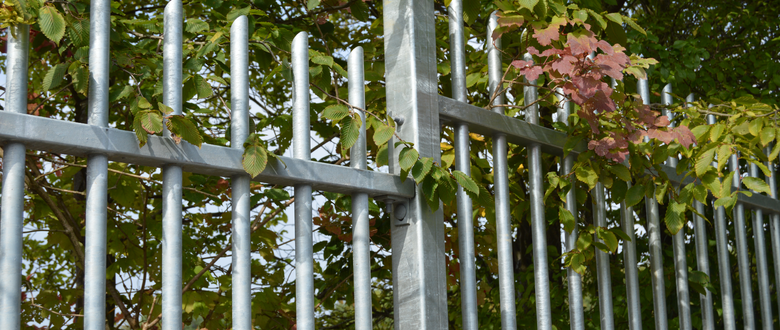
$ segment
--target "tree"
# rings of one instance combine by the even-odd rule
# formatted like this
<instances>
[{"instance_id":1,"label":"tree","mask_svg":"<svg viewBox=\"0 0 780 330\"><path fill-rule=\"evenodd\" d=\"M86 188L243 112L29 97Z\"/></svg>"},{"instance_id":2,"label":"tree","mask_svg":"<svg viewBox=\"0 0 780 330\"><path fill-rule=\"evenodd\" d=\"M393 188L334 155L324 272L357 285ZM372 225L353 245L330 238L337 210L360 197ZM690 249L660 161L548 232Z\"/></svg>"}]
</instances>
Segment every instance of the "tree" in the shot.
<instances>
[{"instance_id":1,"label":"tree","mask_svg":"<svg viewBox=\"0 0 780 330\"><path fill-rule=\"evenodd\" d=\"M570 128L551 123L556 104L553 93L541 94L541 125L566 131L573 141L590 139L593 151L578 159L574 175L556 175L559 157L544 155L543 165L549 182L545 209L550 225L547 233L550 265L561 265L560 257L583 273L585 283L595 282L590 256L575 262L575 254L592 255L593 246L563 255L560 232L569 217L556 217L563 203L558 196L575 186L580 207L577 231L613 238L615 243L600 247L614 254L621 231L594 227L589 192L597 181L614 190L608 201L617 204L624 195L614 192L632 182L636 196L655 195L676 218L665 219L670 231L675 233L690 216L685 207L709 192L726 206L733 205L735 195L715 182L729 172L706 165L740 150L744 163L777 157L777 151L765 155L761 149L776 138L777 71L778 10L763 2L736 5L730 2L573 1L568 8L560 1L474 1L464 1L467 41L469 103L487 107L492 96L487 92L486 55L478 46L493 40L485 34L488 14L497 9L506 17L522 18L504 23L505 60L536 49L536 60L561 61L561 54L542 55L546 49L574 50L567 36L608 40L598 48L621 73L648 74L655 91L665 82L674 82L680 96L692 91L707 101L687 108L676 107L678 134L674 136L656 107L643 107L632 99L635 83L628 77L615 90L599 83L597 88L608 97L589 110L585 105L598 94L582 95ZM324 102L312 104L312 130L321 142L313 149L325 155L318 161L346 164L345 128L358 110L346 104L345 59L338 54L359 45L365 49L368 124L371 167L387 163L384 136L393 125L385 119L382 3L375 1L208 0L185 3L184 116L205 144L227 145L229 140L229 25L239 15L248 15L250 23L250 82L255 134L249 146L280 156L291 144L289 46L293 36L301 30L310 32L312 92ZM86 160L71 156L33 151L28 152L23 322L79 328L84 267L73 252L82 248ZM107 296L107 322L110 328L154 326L159 320L160 257L161 223L160 176L156 169L127 164L110 163L109 272L120 300ZM0 7L2 24L31 23L30 114L86 123L89 8L88 1L55 2L12 0ZM472 175L466 179L451 170L454 158L452 129L443 127L442 164L430 164L407 145L408 163L404 166L418 183L436 180L438 189L428 196L433 206L444 200L451 328L460 328L457 218L452 200L456 181L465 186L473 179L478 189L471 191L479 221L475 231L480 325L498 327L494 205L492 197L491 139L471 135ZM184 281L193 283L184 295L185 323L204 328L230 328L230 268L221 266L230 246L229 183L224 178L185 174ZM111 70L111 126L138 132L140 144L166 110L161 101L162 54L160 48L163 2L120 1L112 3ZM288 221L284 210L294 199L281 186L253 185L253 262L253 318L255 327L288 329L295 323L294 282L288 278L291 257L281 252L288 243L279 229ZM324 312L318 321L322 327L350 328L352 314L350 196L321 192L324 199L315 222L322 239L313 248L325 262L315 266L318 310ZM520 325L535 325L530 230L525 147L510 145L509 156L514 242L515 275ZM378 251L373 256L375 326L387 327L392 321L389 224L380 202L371 202L372 241ZM582 77L591 65L583 58L593 47L577 52L578 69L567 73L540 65L506 61L508 92L518 105L522 105L521 78L536 74L542 91L565 83L558 76ZM451 94L446 1L435 1L440 94ZM680 167L693 169L691 176L706 184L674 189L663 174L646 175L643 168L655 168L670 155L681 155ZM564 266L550 269L553 324L563 329L568 322ZM656 142L640 143L618 125L624 119L641 126ZM587 285L585 295L594 298L586 308L589 329L597 327L595 286ZM711 110L728 118L712 128L704 125L705 103L719 105ZM660 61L654 66L636 57L619 58L619 43L635 54ZM622 277L622 261L612 256L613 278ZM700 277L696 283L713 289L718 278ZM636 238L640 253L646 253L646 236ZM539 35L521 39L521 29L530 28ZM646 311L653 309L649 294L640 302ZM615 281L616 300L623 296L622 282ZM616 315L626 315L625 304L615 303ZM641 271L640 283L650 282L648 270ZM631 168L618 164L628 152ZM522 106L509 108L508 116L517 116ZM672 274L672 260L666 258L666 274ZM610 222L620 218L615 209L608 214ZM592 78L600 83L615 73ZM625 143L610 143L618 133ZM577 85L567 95L581 94ZM755 181L748 188L765 189Z\"/></svg>"}]
</instances>

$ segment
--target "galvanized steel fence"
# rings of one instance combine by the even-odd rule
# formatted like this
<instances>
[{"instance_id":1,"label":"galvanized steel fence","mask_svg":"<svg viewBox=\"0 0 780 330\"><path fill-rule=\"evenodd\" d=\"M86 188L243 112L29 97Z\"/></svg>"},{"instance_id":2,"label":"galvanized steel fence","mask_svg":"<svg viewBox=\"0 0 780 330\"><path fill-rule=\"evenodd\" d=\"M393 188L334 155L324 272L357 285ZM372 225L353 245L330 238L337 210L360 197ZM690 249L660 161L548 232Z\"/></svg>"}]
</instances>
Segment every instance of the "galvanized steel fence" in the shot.
<instances>
[{"instance_id":1,"label":"galvanized steel fence","mask_svg":"<svg viewBox=\"0 0 780 330\"><path fill-rule=\"evenodd\" d=\"M105 319L107 168L108 160L162 168L163 178L163 242L162 296L163 330L180 329L182 310L182 171L231 177L233 194L232 317L234 329L251 329L249 190L251 180L295 187L295 252L297 330L315 328L312 233L312 189L352 194L353 221L355 328L370 329L372 324L368 198L382 199L391 205L395 329L444 329L448 325L443 216L441 210L433 211L425 204L420 188L400 180L398 156L390 144L390 174L366 171L365 124L351 152L351 168L310 161L308 35L300 32L292 42L293 96L293 157L271 162L266 170L253 179L241 167L242 145L249 132L248 79L248 19L242 15L231 26L231 148L207 145L199 149L185 143L175 144L166 130L139 149L135 134L108 127L109 18L110 0L92 0L90 13L89 92L89 120L87 125L27 115L27 63L29 26L13 26L8 34L6 111L0 113L0 141L3 145L2 228L0 239L0 329L19 329L25 153L26 148L88 157L85 259L84 329L103 330ZM524 87L525 121L505 116L503 107L493 107L492 112L467 104L462 0L450 1L449 18L453 99L437 95L437 82L433 7L431 1L411 0L384 2L387 110L399 123L398 135L416 146L421 156L440 160L440 126L451 125L455 133L455 169L470 174L469 132L492 137L501 323L503 329L517 329L507 157L507 143L527 146L537 325L538 329L552 330L541 153L562 154L565 134L539 126L536 87ZM773 261L780 264L780 210L774 180L768 179L773 194L742 197L733 212L739 274L751 274L745 219L746 208L752 213L761 320L764 329L772 329L771 291L764 235L764 215L769 217ZM456 198L460 255L460 285L464 329L478 329L472 204L468 195L459 187ZM178 115L182 110L182 1L172 0L164 11L164 101ZM645 203L656 329L668 329L659 210L657 200L648 197ZM622 242L629 329L639 330L646 315L641 315L633 208L620 204L620 223L631 240ZM725 210L721 207L713 211L724 329L736 328ZM684 230L673 236L674 278L680 329L692 329ZM607 253L596 250L596 264L601 329L615 329L612 292L612 280ZM359 47L348 54L349 103L364 108L363 52ZM582 282L579 274L568 268L567 279L571 329L584 329ZM490 93L498 92L493 105L504 105L500 40L487 44ZM693 223L697 270L710 275L705 219L695 215ZM755 329L750 276L738 276L745 328ZM607 227L605 189L600 183L593 191L595 225ZM699 295L703 329L715 329L714 294ZM665 172L677 184L684 181L674 170L677 159L669 158ZM557 118L565 123L571 111L570 103L562 98ZM564 234L565 250L575 249L578 233ZM567 193L567 209L578 215L574 190ZM574 154L562 159L561 172L571 173ZM646 80L639 80L638 89L646 103L650 93ZM662 90L662 104L672 104L670 84ZM496 16L490 16L488 36L497 27ZM710 206L696 202L695 208L702 214ZM733 156L730 169L738 170L737 157ZM775 282L780 280L780 268L774 267ZM751 166L750 175L758 177L756 165ZM737 176L733 187L740 188Z\"/></svg>"}]
</instances>

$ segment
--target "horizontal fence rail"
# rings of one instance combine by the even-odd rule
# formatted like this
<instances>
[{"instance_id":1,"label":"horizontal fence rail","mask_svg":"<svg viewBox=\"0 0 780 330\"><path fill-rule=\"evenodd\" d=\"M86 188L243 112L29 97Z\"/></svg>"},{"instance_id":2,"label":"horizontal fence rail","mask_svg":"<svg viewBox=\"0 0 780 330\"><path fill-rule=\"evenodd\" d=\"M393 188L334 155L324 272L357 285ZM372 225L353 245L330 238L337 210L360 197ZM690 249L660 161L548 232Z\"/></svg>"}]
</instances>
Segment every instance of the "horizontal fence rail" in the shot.
<instances>
[{"instance_id":1,"label":"horizontal fence rail","mask_svg":"<svg viewBox=\"0 0 780 330\"><path fill-rule=\"evenodd\" d=\"M231 146L177 144L166 129L161 136L150 135L145 146L139 147L135 133L108 127L109 0L93 0L91 5L89 123L84 124L27 115L27 63L29 26L16 26L9 28L7 68L6 111L0 112L0 143L3 147L2 228L0 235L0 329L20 329L20 321L25 149L88 157L85 223L85 273L84 328L94 330L105 328L107 180L108 161L158 167L163 173L162 326L165 330L179 329L182 321L182 172L232 177L232 328L252 329L250 195L251 181L294 187L296 329L314 330L316 321L315 304L312 204L313 189L352 195L355 328L370 329L373 323L369 198L386 200L393 217L404 221L392 224L392 262L395 329L444 329L448 325L443 215L441 209L431 211L413 180L401 180L398 153L390 146L390 174L367 170L366 114L362 113L359 137L350 151L350 167L311 161L309 61L308 33L300 32L292 42L292 78L293 156L271 160L264 171L252 179L242 168L243 143L249 134L248 17L240 16L231 25ZM452 0L448 6L453 98L437 95L432 9L432 2L385 2L385 20L395 22L385 31L388 113L398 121L398 135L419 147L420 155L440 161L441 125L454 127L455 168L470 175L470 132L492 139L492 165L494 184L500 321L503 330L517 330L517 304L508 159L509 143L523 146L527 149L536 323L538 329L553 330L549 270L561 264L548 260L547 221L545 214L542 154L563 156L567 134L540 126L536 80L523 88L524 120L504 115L505 91L502 80L501 40L488 40L488 83L494 106L489 110L468 104L462 0ZM608 211L619 206L619 224L631 240L622 242L624 278L614 278L609 263L616 261L603 251L595 250L600 329L613 329L627 317L629 330L642 330L643 320L653 319L656 330L668 329L670 315L677 315L680 329L693 329L686 239L694 243L696 269L710 277L707 220L694 213L691 229L686 226L672 237L673 274L664 274L661 216L656 198L645 198L645 219L637 219L632 207L607 203L608 190L599 182L592 191L594 225L608 227ZM722 207L695 202L694 208L701 214L712 211L719 284L719 313L714 313L714 292L698 295L703 329L714 329L718 317L726 330L737 329L730 247L737 257L741 321L747 329L755 329L750 251L745 212L751 212L760 315L763 329L772 329L771 289L775 290L780 301L780 206L773 177L766 177L772 194L740 195L730 224ZM479 329L474 233L475 217L471 198L459 187L456 199L460 257L460 288L463 329ZM163 98L176 114L182 114L182 1L173 0L165 7ZM637 221L647 229L653 315L642 314L639 293L639 267L634 225ZM349 103L361 109L366 107L363 48L357 47L348 54ZM583 278L569 267L566 280L571 330L585 329ZM614 314L613 282L626 282L627 316ZM676 172L677 158L670 158L660 170L678 188L694 181ZM571 173L575 157L588 149L583 141L558 160L556 171ZM561 96L556 120L567 125L573 104ZM561 232L565 252L575 249L579 232ZM575 189L566 194L566 210L579 215ZM650 102L648 80L639 80L637 88L646 105ZM672 105L672 85L663 87L662 104ZM771 286L768 253L772 255L775 288ZM495 13L488 22L488 36L498 25ZM737 155L729 161L731 171L740 171ZM749 175L760 178L757 165L751 165ZM740 177L734 177L733 189L741 189ZM773 246L764 246L766 229ZM774 176L774 163L766 164Z\"/></svg>"}]
</instances>

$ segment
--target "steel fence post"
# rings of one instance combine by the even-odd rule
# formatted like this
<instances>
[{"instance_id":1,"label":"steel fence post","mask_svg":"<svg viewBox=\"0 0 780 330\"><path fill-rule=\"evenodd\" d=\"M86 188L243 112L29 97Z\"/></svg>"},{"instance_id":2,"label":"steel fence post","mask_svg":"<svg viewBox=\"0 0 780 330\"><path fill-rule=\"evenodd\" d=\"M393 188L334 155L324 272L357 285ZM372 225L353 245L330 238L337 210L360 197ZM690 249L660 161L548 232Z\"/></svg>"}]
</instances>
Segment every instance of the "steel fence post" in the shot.
<instances>
[{"instance_id":1,"label":"steel fence post","mask_svg":"<svg viewBox=\"0 0 780 330\"><path fill-rule=\"evenodd\" d=\"M764 221L763 210L759 209L755 209L752 214L754 239L758 284L758 293L760 301L760 310L763 330L771 330L773 327L772 314L772 310L766 249L765 245L764 226ZM760 176L757 164L750 163L750 175L757 178ZM754 195L760 192L753 191Z\"/></svg>"},{"instance_id":2,"label":"steel fence post","mask_svg":"<svg viewBox=\"0 0 780 330\"><path fill-rule=\"evenodd\" d=\"M734 222L733 221L736 240L736 250L738 265L738 269L741 298L743 313L743 321L745 329L755 329L755 322L753 301L752 296L750 268L750 262L748 254L748 247L746 233L745 213L743 203L738 202L733 210ZM737 190L740 190L741 175L739 165L739 160L736 153L731 156L729 163L730 170L737 173L733 176L732 187Z\"/></svg>"},{"instance_id":3,"label":"steel fence post","mask_svg":"<svg viewBox=\"0 0 780 330\"><path fill-rule=\"evenodd\" d=\"M401 138L413 144L421 157L432 157L436 162L440 162L440 138L434 26L433 2L425 0L404 0L400 1L384 1L384 42L385 54L387 111L399 124L396 131ZM422 190L418 185L416 196L407 202L399 202L395 209L406 209L405 215L398 212L392 211L392 262L395 329L446 329L448 325L443 213L440 206L435 212L427 205ZM389 143L390 173L400 174L397 148L393 148L394 138Z\"/></svg>"}]
</instances>

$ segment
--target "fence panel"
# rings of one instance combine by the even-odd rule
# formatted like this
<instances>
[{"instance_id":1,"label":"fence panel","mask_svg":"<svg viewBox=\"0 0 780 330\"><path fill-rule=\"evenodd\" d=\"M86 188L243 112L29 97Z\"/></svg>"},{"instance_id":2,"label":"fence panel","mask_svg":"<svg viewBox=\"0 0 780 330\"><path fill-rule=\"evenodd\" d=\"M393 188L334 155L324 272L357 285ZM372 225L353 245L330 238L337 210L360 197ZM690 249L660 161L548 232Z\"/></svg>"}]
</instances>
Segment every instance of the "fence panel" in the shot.
<instances>
[{"instance_id":1,"label":"fence panel","mask_svg":"<svg viewBox=\"0 0 780 330\"><path fill-rule=\"evenodd\" d=\"M87 156L86 225L85 254L78 256L85 262L84 329L95 330L105 328L108 161L119 161L161 168L163 177L162 308L164 330L179 329L182 321L182 174L186 171L232 177L232 326L236 329L252 329L250 191L251 180L294 186L296 329L315 329L315 304L312 199L313 188L352 195L355 328L368 330L373 325L369 197L387 201L391 222L395 329L445 329L448 325L444 227L441 207L435 212L426 204L421 189L410 180L402 181L399 155L390 142L390 174L367 171L367 155L363 48L354 48L348 56L349 103L359 112L362 125L356 142L350 151L350 168L311 161L309 58L308 34L302 31L292 40L293 107L293 157L271 162L266 170L253 179L241 167L243 144L249 135L249 18L238 16L230 28L231 147L205 146L197 149L185 142L176 143L164 124L162 137L150 136L146 147L138 147L134 133L108 128L110 0L94 0L91 4L89 119L86 125L26 115L29 26L11 26L8 35L6 110L0 114L0 141L3 145L2 228L0 243L0 329L20 329L20 283L24 206L25 148ZM452 0L448 8L453 99L438 95L433 10L431 1L388 1L384 4L387 98L388 112L397 123L399 137L413 143L422 156L440 162L441 124L454 127L455 169L470 175L470 132L492 137L500 320L502 329L517 330L517 304L508 159L509 142L527 149L536 321L537 329L553 329L549 269L560 265L548 261L542 154L562 155L566 134L540 126L537 81L526 81L523 90L525 120L507 116L501 40L488 38L486 48L491 111L467 104L465 43L462 0ZM751 213L762 328L772 329L771 293L764 216L768 216L775 281L780 281L780 206L773 177L769 176L770 196L741 197L732 213L743 323L747 329L755 329L750 251L747 240L746 207ZM461 308L463 329L479 329L473 204L461 186L457 192ZM182 115L182 47L184 12L181 0L173 0L164 7L163 100L173 116ZM654 198L644 199L655 329L668 329L667 302L659 202ZM634 209L623 202L619 206L620 225L630 239L622 244L629 329L640 330L645 316L641 313ZM713 208L723 326L728 330L736 328L727 218L723 207ZM685 227L672 237L677 313L680 329L693 329ZM600 328L616 329L610 261L608 253L595 250ZM700 216L713 206L695 202L692 235L698 271L710 276L706 219ZM583 278L570 267L566 272L570 329L585 329ZM609 227L607 189L599 182L591 192L594 226ZM699 296L703 329L715 329L712 291ZM557 165L561 174L571 174L575 156L587 149L581 143ZM573 107L570 101L558 95L557 120L567 125ZM671 181L681 185L690 181L676 173L678 158L669 158L664 168ZM575 250L579 231L563 232L565 252ZM576 217L579 212L574 188L567 193L565 207ZM640 79L636 87L645 104L651 104L648 80ZM663 86L661 105L672 106L672 85ZM495 12L488 21L488 37L499 26ZM741 172L736 153L729 160L730 171ZM749 176L760 178L757 164L749 164ZM732 188L741 189L741 175L733 177ZM765 163L774 176L774 163ZM529 53L523 60L534 61ZM78 138L65 138L78 132Z\"/></svg>"}]
</instances>

